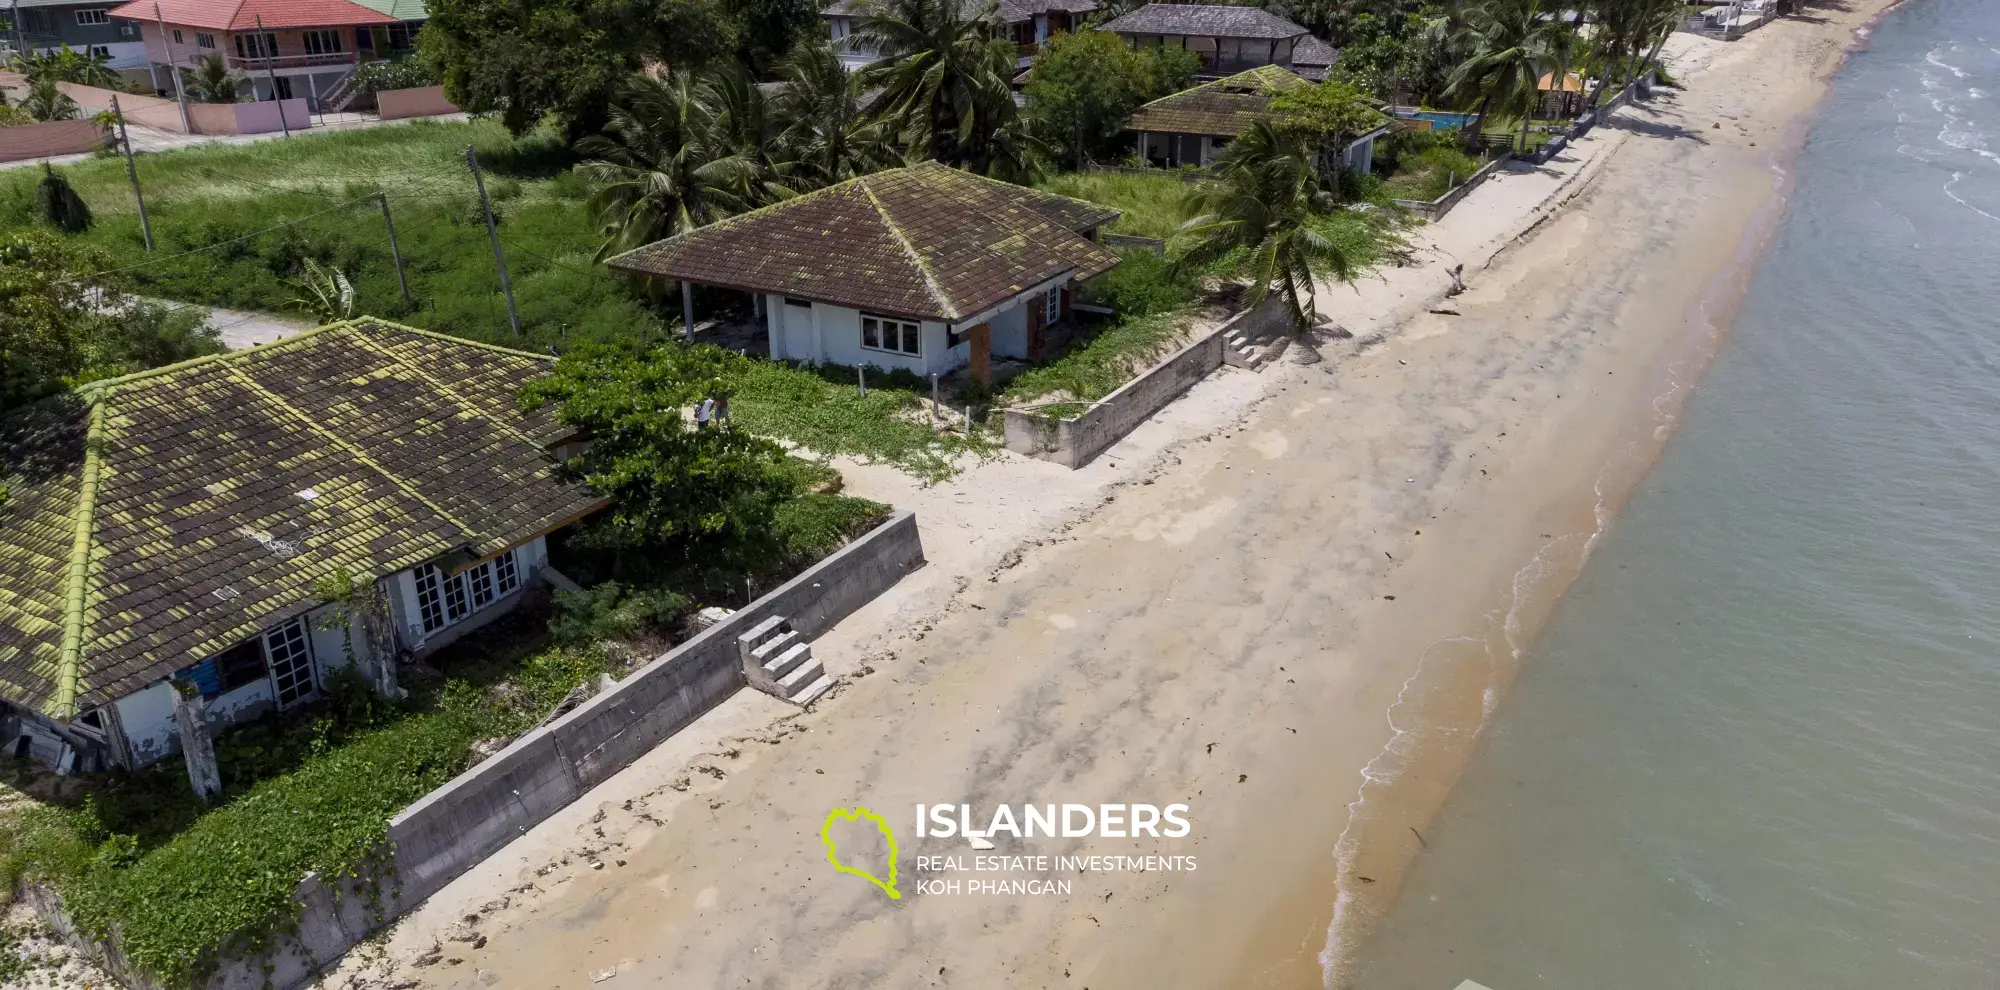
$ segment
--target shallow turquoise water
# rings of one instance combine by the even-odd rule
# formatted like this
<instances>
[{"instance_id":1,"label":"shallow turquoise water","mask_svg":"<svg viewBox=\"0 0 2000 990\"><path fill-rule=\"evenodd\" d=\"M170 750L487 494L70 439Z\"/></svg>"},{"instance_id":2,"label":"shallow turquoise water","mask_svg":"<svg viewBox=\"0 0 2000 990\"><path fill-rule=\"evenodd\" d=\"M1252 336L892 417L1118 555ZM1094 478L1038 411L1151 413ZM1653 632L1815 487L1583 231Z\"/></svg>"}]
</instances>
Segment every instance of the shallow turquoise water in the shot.
<instances>
[{"instance_id":1,"label":"shallow turquoise water","mask_svg":"<svg viewBox=\"0 0 2000 990\"><path fill-rule=\"evenodd\" d=\"M1449 990L1468 978L1497 990L1536 988L1952 988L2000 986L2000 153L2000 5L1987 0L1909 0L1845 67L1796 164L1796 190L1733 330L1666 451L1577 580L1486 732L1478 754L1361 968L1365 990Z\"/></svg>"}]
</instances>

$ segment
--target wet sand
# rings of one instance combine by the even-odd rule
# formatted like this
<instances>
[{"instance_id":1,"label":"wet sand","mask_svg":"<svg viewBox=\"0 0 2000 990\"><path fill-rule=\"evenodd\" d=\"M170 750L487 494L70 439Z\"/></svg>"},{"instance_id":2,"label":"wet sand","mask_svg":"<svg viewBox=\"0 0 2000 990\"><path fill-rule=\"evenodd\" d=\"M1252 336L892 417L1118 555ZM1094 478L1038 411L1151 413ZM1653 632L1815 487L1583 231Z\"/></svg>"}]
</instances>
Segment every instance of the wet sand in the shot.
<instances>
[{"instance_id":1,"label":"wet sand","mask_svg":"<svg viewBox=\"0 0 2000 990\"><path fill-rule=\"evenodd\" d=\"M1859 6L1778 23L1714 53L1706 66L1596 140L1618 142L1567 208L1470 277L1453 315L1402 316L1425 301L1403 277L1322 296L1327 312L1360 336L1326 344L1324 363L1269 368L1260 401L1227 426L1167 450L1143 477L1110 485L1100 503L952 592L934 617L883 608L912 622L844 658L849 683L819 708L711 747L700 772L661 782L638 822L628 806L600 809L617 838L529 876L476 922L483 940L448 944L444 960L399 973L429 986L1303 987L1341 976L1333 945L1353 945L1392 896L1526 644L1668 432L1677 403L1711 352L1780 184L1779 163L1864 12ZM1083 873L1064 895L918 894L915 856L973 854L965 842L914 836L915 804L1188 803L1194 831L1186 839L995 839L998 853L1195 856L1195 871ZM886 815L901 839L901 900L827 865L818 832L828 810L861 804Z\"/></svg>"}]
</instances>

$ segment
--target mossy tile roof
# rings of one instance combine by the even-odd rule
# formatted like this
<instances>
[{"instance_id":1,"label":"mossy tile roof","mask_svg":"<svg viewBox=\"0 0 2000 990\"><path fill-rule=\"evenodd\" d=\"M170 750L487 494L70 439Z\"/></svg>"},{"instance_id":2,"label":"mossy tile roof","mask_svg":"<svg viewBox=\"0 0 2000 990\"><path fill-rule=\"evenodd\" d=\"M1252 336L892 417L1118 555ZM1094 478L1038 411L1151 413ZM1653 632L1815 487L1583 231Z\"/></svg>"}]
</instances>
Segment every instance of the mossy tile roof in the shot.
<instances>
[{"instance_id":1,"label":"mossy tile roof","mask_svg":"<svg viewBox=\"0 0 2000 990\"><path fill-rule=\"evenodd\" d=\"M126 694L317 605L312 584L340 567L374 578L453 552L492 555L600 508L603 500L559 477L545 449L565 433L547 414L522 414L512 398L521 385L547 371L550 359L362 319L326 327L278 343L107 381L0 418L0 471L11 491L0 516L0 698L62 718Z\"/></svg>"},{"instance_id":2,"label":"mossy tile roof","mask_svg":"<svg viewBox=\"0 0 2000 990\"><path fill-rule=\"evenodd\" d=\"M972 317L1066 271L1085 279L1111 269L1119 259L1081 234L1116 219L1118 212L1095 204L1043 193L928 162L856 178L642 247L607 260L614 269L740 290L779 293L892 315L949 322Z\"/></svg>"},{"instance_id":3,"label":"mossy tile roof","mask_svg":"<svg viewBox=\"0 0 2000 990\"><path fill-rule=\"evenodd\" d=\"M1271 95L1311 85L1289 69L1273 65L1259 67L1155 100L1136 110L1127 125L1130 131L1232 137L1266 114Z\"/></svg>"}]
</instances>

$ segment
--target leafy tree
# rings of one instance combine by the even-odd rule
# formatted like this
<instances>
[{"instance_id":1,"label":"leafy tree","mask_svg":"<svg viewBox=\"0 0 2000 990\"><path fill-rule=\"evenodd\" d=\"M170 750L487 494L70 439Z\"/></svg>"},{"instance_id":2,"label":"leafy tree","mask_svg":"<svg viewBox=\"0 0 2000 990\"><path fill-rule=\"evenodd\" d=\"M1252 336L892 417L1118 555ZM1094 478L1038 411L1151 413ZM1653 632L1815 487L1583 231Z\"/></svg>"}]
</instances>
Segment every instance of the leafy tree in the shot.
<instances>
[{"instance_id":1,"label":"leafy tree","mask_svg":"<svg viewBox=\"0 0 2000 990\"><path fill-rule=\"evenodd\" d=\"M122 85L121 77L109 65L109 57L74 50L63 44L59 49L33 53L17 53L8 60L8 68L24 75L30 84L46 81L75 83L114 90Z\"/></svg>"},{"instance_id":2,"label":"leafy tree","mask_svg":"<svg viewBox=\"0 0 2000 990\"><path fill-rule=\"evenodd\" d=\"M1094 30L1079 34L1060 34L1049 41L1035 62L1026 89L1035 135L1048 147L1069 152L1080 169L1085 157L1108 158L1126 150L1120 140L1127 119L1141 104L1182 88L1193 81L1200 57L1177 47L1136 51L1115 35Z\"/></svg>"},{"instance_id":3,"label":"leafy tree","mask_svg":"<svg viewBox=\"0 0 2000 990\"><path fill-rule=\"evenodd\" d=\"M1447 92L1477 100L1476 118L1465 128L1468 144L1476 141L1490 110L1519 111L1522 117L1520 142L1525 139L1527 120L1539 97L1538 83L1541 75L1554 70L1559 60L1556 35L1569 29L1537 0L1495 0L1469 10L1460 31L1469 56L1451 75Z\"/></svg>"},{"instance_id":4,"label":"leafy tree","mask_svg":"<svg viewBox=\"0 0 2000 990\"><path fill-rule=\"evenodd\" d=\"M1274 290L1282 292L1296 333L1304 334L1317 321L1316 283L1323 278L1351 282L1359 268L1347 247L1330 233L1325 215L1339 206L1322 187L1312 160L1312 150L1302 137L1281 132L1266 119L1247 128L1211 166L1216 182L1200 185L1190 197L1190 212L1196 214L1175 232L1176 264L1185 269L1228 263L1251 283L1247 301L1255 307Z\"/></svg>"},{"instance_id":5,"label":"leafy tree","mask_svg":"<svg viewBox=\"0 0 2000 990\"><path fill-rule=\"evenodd\" d=\"M105 359L122 372L158 367L225 351L219 332L211 326L205 311L194 307L173 307L146 300L129 300L109 323L102 347Z\"/></svg>"},{"instance_id":6,"label":"leafy tree","mask_svg":"<svg viewBox=\"0 0 2000 990\"><path fill-rule=\"evenodd\" d=\"M730 427L696 429L685 413L696 402L719 391L745 360L718 347L666 344L645 352L595 345L565 353L552 374L523 388L524 407L552 406L560 420L592 438L586 450L566 463L562 470L611 500L609 509L599 517L597 540L667 570L709 575L755 573L779 559L784 549L772 526L778 507L797 494L796 481L782 466L784 451L773 442Z\"/></svg>"},{"instance_id":7,"label":"leafy tree","mask_svg":"<svg viewBox=\"0 0 2000 990\"><path fill-rule=\"evenodd\" d=\"M0 408L10 408L51 394L82 374L95 358L96 342L103 334L105 317L92 307L89 285L73 277L80 272L107 267L103 256L88 248L72 247L47 233L18 231L0 237Z\"/></svg>"},{"instance_id":8,"label":"leafy tree","mask_svg":"<svg viewBox=\"0 0 2000 990\"><path fill-rule=\"evenodd\" d=\"M737 43L737 63L759 78L765 77L802 44L811 44L805 39L822 39L826 33L819 16L821 4L801 2L797 0L738 0L730 5Z\"/></svg>"},{"instance_id":9,"label":"leafy tree","mask_svg":"<svg viewBox=\"0 0 2000 990\"><path fill-rule=\"evenodd\" d=\"M1343 190L1344 154L1347 146L1361 136L1383 125L1387 119L1373 100L1348 83L1331 79L1316 86L1301 88L1278 94L1269 103L1274 128L1282 134L1297 136L1313 153L1317 169L1330 190L1339 195Z\"/></svg>"},{"instance_id":10,"label":"leafy tree","mask_svg":"<svg viewBox=\"0 0 2000 990\"><path fill-rule=\"evenodd\" d=\"M584 138L576 147L590 159L576 169L599 186L589 202L605 239L598 253L599 259L710 223L747 207L760 180L757 161L732 147L718 121L712 92L690 73L671 71L661 76L633 75L612 107L605 133Z\"/></svg>"},{"instance_id":11,"label":"leafy tree","mask_svg":"<svg viewBox=\"0 0 2000 990\"><path fill-rule=\"evenodd\" d=\"M496 113L512 133L523 134L552 114L563 129L567 143L599 132L609 119L609 106L629 76L648 61L662 62L682 70L698 67L736 49L735 27L717 0L437 0L429 6L430 19L419 36L419 55L435 67L450 100L473 113Z\"/></svg>"},{"instance_id":12,"label":"leafy tree","mask_svg":"<svg viewBox=\"0 0 2000 990\"><path fill-rule=\"evenodd\" d=\"M43 122L75 119L79 114L79 105L58 87L58 79L44 77L30 84L19 107L36 121Z\"/></svg>"},{"instance_id":13,"label":"leafy tree","mask_svg":"<svg viewBox=\"0 0 2000 990\"><path fill-rule=\"evenodd\" d=\"M201 59L195 71L181 70L187 94L201 103L226 104L240 102L239 88L245 80L233 73L219 55L210 55Z\"/></svg>"},{"instance_id":14,"label":"leafy tree","mask_svg":"<svg viewBox=\"0 0 2000 990\"><path fill-rule=\"evenodd\" d=\"M125 284L114 277L92 277L110 264L103 254L44 231L19 230L0 235L0 410L37 400L75 384L162 365L224 349L200 310L173 310L124 295Z\"/></svg>"},{"instance_id":15,"label":"leafy tree","mask_svg":"<svg viewBox=\"0 0 2000 990\"><path fill-rule=\"evenodd\" d=\"M904 141L928 158L988 173L998 158L1017 164L1026 149L1010 84L1017 58L1015 45L995 35L998 22L997 7L993 0L970 12L962 0L864 0L851 43L878 51L882 58L862 71L863 85L883 90L877 101Z\"/></svg>"},{"instance_id":16,"label":"leafy tree","mask_svg":"<svg viewBox=\"0 0 2000 990\"><path fill-rule=\"evenodd\" d=\"M37 194L44 218L51 225L67 233L80 233L88 229L93 221L90 209L63 175L44 162L44 176L37 186Z\"/></svg>"},{"instance_id":17,"label":"leafy tree","mask_svg":"<svg viewBox=\"0 0 2000 990\"><path fill-rule=\"evenodd\" d=\"M878 121L863 108L857 74L848 70L827 41L799 45L782 69L783 83L774 97L774 111L782 126L780 139L793 166L795 183L815 186L835 183L888 166L896 160Z\"/></svg>"}]
</instances>

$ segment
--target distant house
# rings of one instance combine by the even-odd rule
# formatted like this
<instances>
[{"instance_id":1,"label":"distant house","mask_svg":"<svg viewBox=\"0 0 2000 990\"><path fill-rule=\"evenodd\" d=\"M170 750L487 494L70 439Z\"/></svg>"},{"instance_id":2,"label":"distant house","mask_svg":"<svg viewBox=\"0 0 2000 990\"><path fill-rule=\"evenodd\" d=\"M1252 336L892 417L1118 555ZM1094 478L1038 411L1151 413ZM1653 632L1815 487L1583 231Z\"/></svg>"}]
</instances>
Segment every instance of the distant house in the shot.
<instances>
[{"instance_id":1,"label":"distant house","mask_svg":"<svg viewBox=\"0 0 2000 990\"><path fill-rule=\"evenodd\" d=\"M1151 102L1134 112L1126 127L1137 135L1138 153L1155 167L1170 168L1185 166L1207 167L1230 141L1252 123L1266 115L1269 101L1276 94L1313 85L1292 71L1276 66L1266 66L1236 74ZM1381 126L1351 141L1342 157L1347 168L1360 172L1371 171L1374 142L1388 132L1390 120L1384 115Z\"/></svg>"},{"instance_id":2,"label":"distant house","mask_svg":"<svg viewBox=\"0 0 2000 990\"><path fill-rule=\"evenodd\" d=\"M106 58L111 68L137 75L144 72L148 64L136 24L113 18L108 13L117 3L68 0L12 0L0 13L0 18L15 23L0 43L10 49L18 47L32 53L66 47Z\"/></svg>"},{"instance_id":3,"label":"distant house","mask_svg":"<svg viewBox=\"0 0 2000 990\"><path fill-rule=\"evenodd\" d=\"M1102 25L1100 29L1117 34L1137 48L1169 46L1191 50L1201 57L1201 76L1212 80L1269 64L1289 68L1308 80L1320 81L1338 58L1338 52L1297 24L1258 7L1152 3Z\"/></svg>"},{"instance_id":4,"label":"distant house","mask_svg":"<svg viewBox=\"0 0 2000 990\"><path fill-rule=\"evenodd\" d=\"M1098 9L1097 0L999 0L997 36L1006 38L1016 44L1020 60L1019 67L1024 68L1047 39L1058 32L1073 32L1081 23L1084 16ZM852 69L877 61L879 53L845 40L856 32L864 0L840 0L821 12L842 59ZM985 8L988 0L961 0L966 16L978 16Z\"/></svg>"},{"instance_id":5,"label":"distant house","mask_svg":"<svg viewBox=\"0 0 2000 990\"><path fill-rule=\"evenodd\" d=\"M907 370L922 376L969 368L974 379L988 380L991 357L1040 358L1047 328L1068 318L1075 284L1112 269L1120 259L1094 242L1097 229L1118 217L1118 211L973 175L932 161L849 180L612 257L606 264L623 272L753 293L763 314L772 358Z\"/></svg>"},{"instance_id":6,"label":"distant house","mask_svg":"<svg viewBox=\"0 0 2000 990\"><path fill-rule=\"evenodd\" d=\"M520 385L546 372L552 359L364 320L325 327L273 344L97 383L0 417L0 476L10 489L0 516L0 745L66 770L145 766L179 748L177 714L200 696L205 731L312 701L349 657L342 632L323 628L331 614L314 589L316 582L343 567L384 594L396 650L423 655L513 606L547 563L544 536L602 507L602 499L556 475L551 449L568 434L549 414L523 415L514 398ZM355 633L356 661L393 685L394 658L371 656L366 635Z\"/></svg>"},{"instance_id":7,"label":"distant house","mask_svg":"<svg viewBox=\"0 0 2000 990\"><path fill-rule=\"evenodd\" d=\"M242 91L255 100L308 99L322 113L343 109L349 97L348 81L360 62L412 52L416 32L427 15L421 0L157 0L136 0L111 9L110 16L137 26L157 92L173 94L172 67L191 70L208 57L218 56L246 81Z\"/></svg>"}]
</instances>

